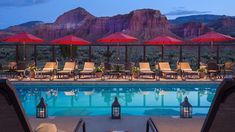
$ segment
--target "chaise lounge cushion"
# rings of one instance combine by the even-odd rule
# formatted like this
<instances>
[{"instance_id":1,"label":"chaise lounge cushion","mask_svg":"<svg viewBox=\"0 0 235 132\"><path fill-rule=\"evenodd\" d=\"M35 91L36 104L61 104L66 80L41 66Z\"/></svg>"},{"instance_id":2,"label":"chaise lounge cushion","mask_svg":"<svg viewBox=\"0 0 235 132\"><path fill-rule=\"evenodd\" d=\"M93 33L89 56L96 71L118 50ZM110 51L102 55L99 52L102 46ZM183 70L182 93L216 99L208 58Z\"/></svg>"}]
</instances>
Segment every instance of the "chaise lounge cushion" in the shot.
<instances>
[{"instance_id":1,"label":"chaise lounge cushion","mask_svg":"<svg viewBox=\"0 0 235 132\"><path fill-rule=\"evenodd\" d=\"M36 128L35 132L57 132L57 128L55 124L47 123L43 123L41 124Z\"/></svg>"},{"instance_id":2,"label":"chaise lounge cushion","mask_svg":"<svg viewBox=\"0 0 235 132\"><path fill-rule=\"evenodd\" d=\"M149 70L142 70L139 72L147 74L150 74L155 73L153 71Z\"/></svg>"}]
</instances>

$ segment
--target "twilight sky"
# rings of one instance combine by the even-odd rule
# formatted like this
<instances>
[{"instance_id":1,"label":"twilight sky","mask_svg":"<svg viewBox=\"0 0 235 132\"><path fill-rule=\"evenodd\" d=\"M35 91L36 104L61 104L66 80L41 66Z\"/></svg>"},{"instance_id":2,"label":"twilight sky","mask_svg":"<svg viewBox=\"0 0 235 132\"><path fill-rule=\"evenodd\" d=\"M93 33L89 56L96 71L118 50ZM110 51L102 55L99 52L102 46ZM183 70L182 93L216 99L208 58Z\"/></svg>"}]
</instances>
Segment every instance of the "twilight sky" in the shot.
<instances>
[{"instance_id":1,"label":"twilight sky","mask_svg":"<svg viewBox=\"0 0 235 132\"><path fill-rule=\"evenodd\" d=\"M15 25L30 21L37 20L48 22L54 22L57 17L65 12L78 7L82 7L89 11L92 14L96 16L110 16L118 14L124 14L136 9L148 8L160 10L163 14L167 15L168 19L177 18L175 17L183 16L199 14L209 14L228 15L235 16L235 7L234 9L235 1L233 0L174 0L0 0L0 29L2 29L12 25Z\"/></svg>"}]
</instances>

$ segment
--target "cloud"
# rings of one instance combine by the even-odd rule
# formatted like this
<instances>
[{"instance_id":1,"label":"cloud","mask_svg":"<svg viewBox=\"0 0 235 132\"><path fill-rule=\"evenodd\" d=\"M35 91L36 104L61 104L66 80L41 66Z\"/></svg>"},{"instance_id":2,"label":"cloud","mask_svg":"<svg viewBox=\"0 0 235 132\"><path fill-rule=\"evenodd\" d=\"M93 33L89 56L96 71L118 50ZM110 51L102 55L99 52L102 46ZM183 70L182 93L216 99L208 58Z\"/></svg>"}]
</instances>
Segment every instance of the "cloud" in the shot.
<instances>
[{"instance_id":1,"label":"cloud","mask_svg":"<svg viewBox=\"0 0 235 132\"><path fill-rule=\"evenodd\" d=\"M172 16L177 16L188 15L199 14L203 14L210 13L210 11L204 11L190 10L185 10L185 9L181 7L182 8L179 8L173 11L171 11L165 14L165 15Z\"/></svg>"},{"instance_id":2,"label":"cloud","mask_svg":"<svg viewBox=\"0 0 235 132\"><path fill-rule=\"evenodd\" d=\"M44 3L50 1L48 0L0 0L0 7L17 7L26 6L39 4Z\"/></svg>"}]
</instances>

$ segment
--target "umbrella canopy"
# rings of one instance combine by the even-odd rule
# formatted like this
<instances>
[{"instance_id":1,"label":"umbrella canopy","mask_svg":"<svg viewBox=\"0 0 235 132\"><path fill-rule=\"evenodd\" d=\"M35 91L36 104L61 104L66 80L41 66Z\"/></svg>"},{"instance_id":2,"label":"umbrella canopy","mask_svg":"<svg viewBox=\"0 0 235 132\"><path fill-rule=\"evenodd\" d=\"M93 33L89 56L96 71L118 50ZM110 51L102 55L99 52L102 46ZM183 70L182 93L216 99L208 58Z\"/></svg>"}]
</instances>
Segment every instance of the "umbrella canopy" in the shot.
<instances>
[{"instance_id":1,"label":"umbrella canopy","mask_svg":"<svg viewBox=\"0 0 235 132\"><path fill-rule=\"evenodd\" d=\"M212 31L213 32L209 32L205 34L192 39L191 41L196 42L223 42L228 41L235 40L235 38L234 38L230 36L219 33Z\"/></svg>"},{"instance_id":2,"label":"umbrella canopy","mask_svg":"<svg viewBox=\"0 0 235 132\"><path fill-rule=\"evenodd\" d=\"M25 32L24 32L17 34L6 38L1 40L3 41L1 42L19 43L37 43L44 42L44 40L33 35Z\"/></svg>"},{"instance_id":3,"label":"umbrella canopy","mask_svg":"<svg viewBox=\"0 0 235 132\"><path fill-rule=\"evenodd\" d=\"M183 41L169 36L159 36L155 38L144 43L147 44L151 44L155 45L162 44L180 44L185 43Z\"/></svg>"},{"instance_id":4,"label":"umbrella canopy","mask_svg":"<svg viewBox=\"0 0 235 132\"><path fill-rule=\"evenodd\" d=\"M85 45L90 44L92 43L81 38L75 37L77 36L70 35L68 36L67 36L51 41L51 42L55 44L66 45Z\"/></svg>"},{"instance_id":5,"label":"umbrella canopy","mask_svg":"<svg viewBox=\"0 0 235 132\"><path fill-rule=\"evenodd\" d=\"M98 42L109 43L123 43L134 42L138 41L138 39L134 37L127 35L121 32L118 32L114 33L98 40Z\"/></svg>"}]
</instances>

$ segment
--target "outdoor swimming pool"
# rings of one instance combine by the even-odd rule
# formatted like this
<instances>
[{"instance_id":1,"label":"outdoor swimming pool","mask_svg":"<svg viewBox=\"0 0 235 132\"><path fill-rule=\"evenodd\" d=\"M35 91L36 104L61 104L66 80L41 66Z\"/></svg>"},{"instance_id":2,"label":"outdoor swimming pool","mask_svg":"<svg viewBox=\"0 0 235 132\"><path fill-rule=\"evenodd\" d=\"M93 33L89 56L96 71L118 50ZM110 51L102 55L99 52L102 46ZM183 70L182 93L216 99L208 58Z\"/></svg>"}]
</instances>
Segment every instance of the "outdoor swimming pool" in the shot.
<instances>
[{"instance_id":1,"label":"outdoor swimming pool","mask_svg":"<svg viewBox=\"0 0 235 132\"><path fill-rule=\"evenodd\" d=\"M15 84L17 92L19 96L25 111L30 116L35 116L35 108L39 101L42 96L48 105L49 116L95 116L110 115L111 111L111 106L115 96L117 96L122 107L122 115L147 115L170 116L174 116L179 115L179 105L181 101L182 103L184 97L188 96L190 102L193 106L193 115L203 115L207 114L209 108L215 94L218 84L188 84L180 83L178 84L55 84Z\"/></svg>"}]
</instances>

